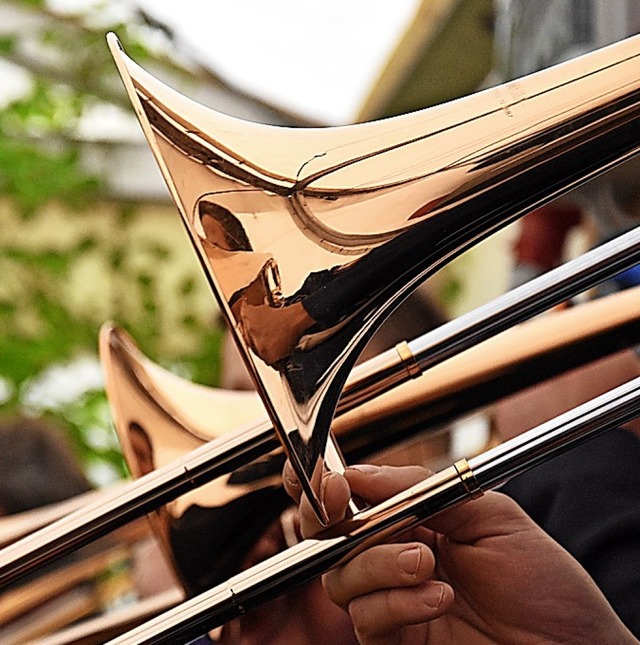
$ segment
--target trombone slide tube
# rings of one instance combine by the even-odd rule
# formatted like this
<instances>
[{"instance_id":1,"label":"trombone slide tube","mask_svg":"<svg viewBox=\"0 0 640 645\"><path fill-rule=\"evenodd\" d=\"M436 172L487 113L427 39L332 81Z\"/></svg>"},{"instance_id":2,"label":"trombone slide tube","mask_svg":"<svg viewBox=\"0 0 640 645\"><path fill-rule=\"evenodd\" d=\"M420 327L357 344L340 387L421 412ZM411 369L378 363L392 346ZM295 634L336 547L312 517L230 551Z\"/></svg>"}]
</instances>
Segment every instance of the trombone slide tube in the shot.
<instances>
[{"instance_id":1,"label":"trombone slide tube","mask_svg":"<svg viewBox=\"0 0 640 645\"><path fill-rule=\"evenodd\" d=\"M440 512L475 498L533 467L582 443L593 436L633 419L640 413L640 378L637 378L468 461L462 460L381 504L361 512L352 518L326 530L315 539L309 539L233 577L226 582L198 596L112 641L111 645L135 645L184 642L223 624L345 562L373 544L388 540Z\"/></svg>"}]
</instances>

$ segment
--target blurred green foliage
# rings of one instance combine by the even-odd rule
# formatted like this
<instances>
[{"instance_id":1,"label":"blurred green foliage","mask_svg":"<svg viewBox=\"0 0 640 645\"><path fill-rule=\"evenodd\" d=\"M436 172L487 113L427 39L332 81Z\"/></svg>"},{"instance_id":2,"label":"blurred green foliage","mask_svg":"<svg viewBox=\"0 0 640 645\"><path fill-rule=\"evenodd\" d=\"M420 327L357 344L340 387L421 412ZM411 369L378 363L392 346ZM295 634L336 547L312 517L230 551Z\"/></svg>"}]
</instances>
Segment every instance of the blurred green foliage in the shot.
<instances>
[{"instance_id":1,"label":"blurred green foliage","mask_svg":"<svg viewBox=\"0 0 640 645\"><path fill-rule=\"evenodd\" d=\"M116 204L111 224L119 235L107 237L88 232L65 246L52 238L51 243L30 244L30 232L46 218L46 209L52 202L62 206L71 227L108 199L101 177L88 173L82 162L82 143L77 136L78 123L85 111L100 102L129 107L105 41L105 33L113 29L136 60L172 66L170 62L150 52L141 38L148 26L136 20L123 24L105 24L101 13L54 15L42 1L16 0L4 3L30 18L29 29L4 34L0 41L0 59L22 69L29 77L28 91L0 107L0 333L0 399L2 416L26 414L48 416L68 431L84 463L95 471L107 469L118 477L126 472L113 432L104 391L98 383L74 384L75 396L37 402L33 400L34 386L56 367L71 365L86 356L97 362L97 334L106 309L111 319L131 331L143 351L155 361L169 363L194 381L216 384L221 331L208 320L201 321L193 314L199 268L194 259L192 275L185 275L171 293L161 293L154 269L175 252L169 239L166 244L138 236L133 231L140 215L138 203ZM72 296L70 281L88 261L100 263L114 288L109 291L101 284L90 285L93 302L78 303ZM174 357L167 354L167 334L183 333L189 336L191 351ZM24 227L24 244L1 233L17 216ZM176 324L168 325L163 305L170 300L182 315Z\"/></svg>"}]
</instances>

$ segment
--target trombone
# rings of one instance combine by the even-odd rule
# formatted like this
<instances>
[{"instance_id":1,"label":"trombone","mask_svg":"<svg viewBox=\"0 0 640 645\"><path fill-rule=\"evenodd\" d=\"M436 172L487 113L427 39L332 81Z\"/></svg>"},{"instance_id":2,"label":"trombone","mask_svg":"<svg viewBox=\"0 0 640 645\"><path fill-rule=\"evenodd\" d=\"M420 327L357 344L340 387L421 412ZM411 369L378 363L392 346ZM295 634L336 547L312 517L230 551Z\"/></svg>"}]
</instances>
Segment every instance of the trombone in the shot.
<instances>
[{"instance_id":1,"label":"trombone","mask_svg":"<svg viewBox=\"0 0 640 645\"><path fill-rule=\"evenodd\" d=\"M638 308L640 287L544 316L481 344L431 369L426 377L419 378L338 417L333 427L350 461L376 452L400 440L405 442L418 430L422 441L429 439L423 433L437 431L441 423L488 402L490 395L509 394L531 384L544 374L544 378L638 342L640 335ZM216 585L237 571L234 565L244 559L248 537L255 540L280 513L287 499L275 484L282 462L276 457L266 472L264 468L243 481L218 481L213 491L201 486L153 516L156 537L162 540L182 584L191 597ZM179 423L187 409L192 420L196 420L192 410L199 406L206 420L214 409L218 415L230 411L233 417L260 402L249 393L225 392L196 386L170 374L144 357L122 330L106 325L103 335L112 353L103 352L103 361L112 378L108 391L122 446L133 474L141 473L147 460L138 461L128 431L130 421L144 419L144 427L154 448L154 468L163 469L163 453L172 454L180 441L185 442L185 431L190 432L186 450L206 442L206 424L193 423L189 429ZM90 629L109 629L114 636L114 617L54 635L54 642L65 642L76 633L88 634ZM188 548L177 549L170 532L182 523L186 528L181 532L195 534ZM198 532L187 511L195 507L206 508L208 530ZM139 612L124 612L128 620L142 615L143 603ZM258 506L251 494L257 491L264 496Z\"/></svg>"},{"instance_id":2,"label":"trombone","mask_svg":"<svg viewBox=\"0 0 640 645\"><path fill-rule=\"evenodd\" d=\"M343 458L328 429L344 385L360 350L385 316L419 282L466 249L529 210L638 153L638 62L640 40L635 38L515 82L440 107L376 123L319 130L294 130L249 124L209 111L172 92L125 57L113 35L109 42L134 107L178 207L188 233L271 419L256 430L243 428L215 444L216 460L210 458L211 443L174 466L147 474L121 500L108 500L80 530L59 523L6 549L0 557L1 582L16 578L53 555L58 555L194 486L276 448L274 427L321 519L325 515L316 488L324 467L342 469ZM486 309L474 321L454 322L447 332L432 335L420 360L420 350L407 342L353 375L353 389L345 391L345 409L369 397L377 379L384 390L491 334L540 311L561 293L571 293L571 272L538 290L528 305L506 298L496 310ZM474 483L470 462L445 476L458 500L478 492ZM610 266L597 272L601 279L637 262L637 240L627 240ZM596 406L610 422L610 406L624 406L616 422L632 413L627 390ZM266 345L256 315L266 320L296 314L303 317L278 325ZM205 630L200 617L189 629ZM591 261L601 264L600 248ZM481 331L480 322L495 320ZM594 278L579 278L583 287Z\"/></svg>"},{"instance_id":3,"label":"trombone","mask_svg":"<svg viewBox=\"0 0 640 645\"><path fill-rule=\"evenodd\" d=\"M112 641L110 645L144 645L154 643L175 643L178 637L185 641L203 634L312 579L376 543L393 538L439 512L481 496L485 492L600 433L633 419L640 413L640 378L636 378L579 407L471 459L463 459L381 504L365 510L325 531L315 538L306 540L260 563Z\"/></svg>"},{"instance_id":4,"label":"trombone","mask_svg":"<svg viewBox=\"0 0 640 645\"><path fill-rule=\"evenodd\" d=\"M126 414L132 393L142 390L143 406L136 404L137 424L146 427L168 421L187 429L192 436L206 438L207 442L147 473L134 468L140 479L110 493L102 493L97 500L16 542L0 551L0 587L20 578L50 561L77 549L136 518L155 510L171 500L268 454L279 446L274 430L265 413L256 421L258 410L251 396L234 393L232 402L199 388L189 388L189 403L185 406L185 386L178 378L150 365L121 331L105 324L101 336L101 354L106 373L107 388L113 416L125 451L130 442L128 435L130 420ZM335 423L340 429L341 441L352 441L350 453L359 457L398 439L399 431L388 425L386 438L378 423L375 434L363 438L364 409L374 413L372 402L411 379L417 385L415 393L410 395L418 400L428 399L425 387L430 371L444 361L615 275L640 261L640 228L629 232L499 297L485 305L395 349L390 350L355 368L338 409ZM636 329L633 316L619 318L610 312L603 318L599 330L589 327L585 336L590 342L588 351L570 352L570 360L573 365L594 358L594 351L611 352L634 342ZM444 423L474 400L452 387L448 395L456 404L445 417L436 413L443 405L436 399L430 409L434 411L431 419L422 411L419 425ZM230 404L250 414L243 419L223 411L222 419L235 419L237 423L217 425L209 420L213 410L228 409ZM404 345L408 346L420 371L408 369L402 359ZM475 406L485 402L490 389L475 388ZM185 420L185 410L202 410L201 419ZM638 311L632 303L623 305L619 300L618 313ZM557 359L545 361L546 373L559 364ZM129 449L129 464L135 464L135 455ZM164 402L156 403L158 391L166 398ZM402 391L397 398L406 402L408 394ZM183 398L182 406L176 405L176 393ZM461 363L469 359L461 354ZM511 388L518 381L510 379Z\"/></svg>"},{"instance_id":5,"label":"trombone","mask_svg":"<svg viewBox=\"0 0 640 645\"><path fill-rule=\"evenodd\" d=\"M183 223L278 436L319 519L327 520L317 489L324 468L342 470L343 460L329 429L343 387L360 351L384 318L420 282L457 255L530 210L633 156L638 150L638 38L632 38L518 80L433 108L381 121L319 130L270 127L236 120L203 107L157 81L126 56L113 33L107 40L135 111L182 218ZM412 369L413 357L404 351L404 362Z\"/></svg>"},{"instance_id":6,"label":"trombone","mask_svg":"<svg viewBox=\"0 0 640 645\"><path fill-rule=\"evenodd\" d=\"M557 67L453 103L397 119L323 131L293 131L243 124L195 105L152 79L124 55L113 35L109 42L132 103L172 194L190 238L282 444L320 520L327 520L317 488L324 468L342 468L342 459L329 429L342 389L358 354L384 316L418 282L470 246L526 212L638 152L638 61L640 38L631 39ZM239 575L115 642L163 642L164 637L199 635L338 562L375 535L401 531L423 518L468 498L559 451L588 434L636 416L638 409L637 380L470 462L462 460L416 489L378 508L363 511L324 539L307 541ZM409 372L420 370L407 346L396 350Z\"/></svg>"}]
</instances>

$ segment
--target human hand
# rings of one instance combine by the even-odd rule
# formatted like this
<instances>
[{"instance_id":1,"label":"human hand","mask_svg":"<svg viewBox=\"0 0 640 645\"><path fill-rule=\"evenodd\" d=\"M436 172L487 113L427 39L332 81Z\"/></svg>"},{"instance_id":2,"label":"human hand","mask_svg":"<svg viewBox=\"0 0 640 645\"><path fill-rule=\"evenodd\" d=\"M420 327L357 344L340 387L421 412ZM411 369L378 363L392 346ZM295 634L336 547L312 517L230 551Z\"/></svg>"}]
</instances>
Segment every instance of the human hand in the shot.
<instances>
[{"instance_id":1,"label":"human hand","mask_svg":"<svg viewBox=\"0 0 640 645\"><path fill-rule=\"evenodd\" d=\"M441 513L397 543L374 546L324 576L323 583L330 598L350 614L360 643L364 645L444 645L504 643L511 645L528 645L534 643L567 643L638 644L636 640L620 621L591 579L577 562L542 530L509 498L498 493L487 493L483 498ZM419 467L397 468L369 467L347 469L344 477L334 473L326 475L323 484L323 498L332 522L340 521L351 493L375 504L427 477L430 473ZM302 532L309 537L320 528L308 503L303 497L299 505ZM294 498L300 500L299 486L288 465L284 474L285 487Z\"/></svg>"}]
</instances>

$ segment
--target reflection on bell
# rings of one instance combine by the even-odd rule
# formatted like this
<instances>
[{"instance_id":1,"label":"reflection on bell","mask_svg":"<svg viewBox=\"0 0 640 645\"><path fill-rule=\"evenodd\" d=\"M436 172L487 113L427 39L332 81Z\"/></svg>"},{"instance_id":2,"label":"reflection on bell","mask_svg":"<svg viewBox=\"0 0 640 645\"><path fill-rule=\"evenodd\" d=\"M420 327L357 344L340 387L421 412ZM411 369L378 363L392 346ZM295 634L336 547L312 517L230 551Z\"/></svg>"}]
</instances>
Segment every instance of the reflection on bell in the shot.
<instances>
[{"instance_id":1,"label":"reflection on bell","mask_svg":"<svg viewBox=\"0 0 640 645\"><path fill-rule=\"evenodd\" d=\"M531 209L630 156L638 147L638 39L631 39L555 67L460 100L412 114L372 123L325 129L293 129L264 126L227 117L190 101L157 81L127 57L112 34L108 39L125 85L193 243L270 416L321 518L323 504L313 495L326 457L328 467L340 468L339 455L325 456L330 423L341 389L360 351L386 313L403 299L415 284L470 246Z\"/></svg>"},{"instance_id":2,"label":"reflection on bell","mask_svg":"<svg viewBox=\"0 0 640 645\"><path fill-rule=\"evenodd\" d=\"M105 324L101 334L101 357L105 370L107 391L118 437L128 464L134 476L140 477L167 465L206 443L245 425L259 425L267 419L260 398L254 392L236 392L209 388L192 384L165 370L145 357L123 330ZM199 593L237 572L238 562L289 501L280 486L279 474L284 463L280 451L272 458L268 455L168 502L150 517L156 533L183 586L191 594ZM206 546L201 543L206 535Z\"/></svg>"}]
</instances>

